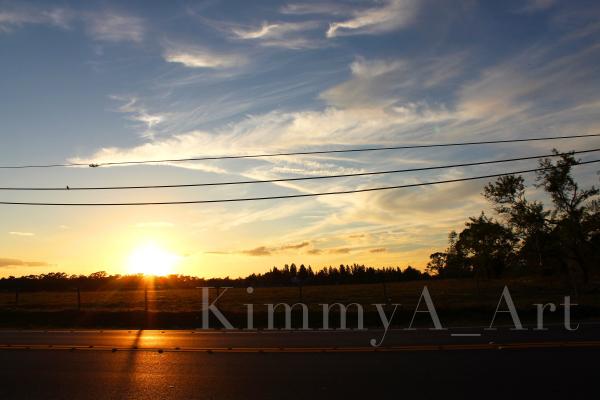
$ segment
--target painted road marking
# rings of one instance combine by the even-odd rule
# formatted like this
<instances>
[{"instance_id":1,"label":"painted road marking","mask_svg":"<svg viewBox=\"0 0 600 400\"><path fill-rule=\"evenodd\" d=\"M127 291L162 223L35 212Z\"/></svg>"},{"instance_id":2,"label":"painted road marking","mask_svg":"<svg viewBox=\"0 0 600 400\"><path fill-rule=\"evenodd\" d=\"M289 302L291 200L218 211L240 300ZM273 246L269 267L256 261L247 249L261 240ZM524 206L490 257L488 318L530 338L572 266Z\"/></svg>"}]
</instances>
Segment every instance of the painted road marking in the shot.
<instances>
[{"instance_id":1,"label":"painted road marking","mask_svg":"<svg viewBox=\"0 0 600 400\"><path fill-rule=\"evenodd\" d=\"M0 345L0 350L11 351L23 350L84 351L137 352L156 352L160 353L173 352L233 353L362 353L385 352L426 351L455 350L511 350L557 348L600 348L600 341L574 341L569 342L531 342L496 344L489 343L475 344L414 345L400 346L389 346L376 348L372 347L227 347L205 348L192 348L178 347L172 348L160 347L152 348L148 347L140 348L103 346L40 345L14 344Z\"/></svg>"}]
</instances>

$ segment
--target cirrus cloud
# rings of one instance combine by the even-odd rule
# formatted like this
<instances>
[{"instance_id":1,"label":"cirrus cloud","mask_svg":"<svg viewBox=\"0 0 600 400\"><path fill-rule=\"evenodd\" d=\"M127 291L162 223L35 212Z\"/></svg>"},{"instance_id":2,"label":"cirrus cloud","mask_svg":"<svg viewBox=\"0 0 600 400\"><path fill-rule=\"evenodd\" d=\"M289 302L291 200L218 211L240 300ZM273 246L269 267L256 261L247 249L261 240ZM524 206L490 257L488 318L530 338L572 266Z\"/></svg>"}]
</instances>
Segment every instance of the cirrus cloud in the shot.
<instances>
[{"instance_id":1,"label":"cirrus cloud","mask_svg":"<svg viewBox=\"0 0 600 400\"><path fill-rule=\"evenodd\" d=\"M264 23L258 27L234 27L230 29L232 34L235 39L250 41L249 40L258 42L261 46L272 47L279 47L291 49L304 49L321 47L325 45L324 41L316 38L307 36L306 32L323 25L317 21L304 21L302 22L282 22Z\"/></svg>"},{"instance_id":2,"label":"cirrus cloud","mask_svg":"<svg viewBox=\"0 0 600 400\"><path fill-rule=\"evenodd\" d=\"M240 54L218 52L202 46L194 46L190 45L169 43L165 47L163 57L166 62L173 63L177 63L189 68L215 69L239 67L247 63L246 57Z\"/></svg>"},{"instance_id":3,"label":"cirrus cloud","mask_svg":"<svg viewBox=\"0 0 600 400\"><path fill-rule=\"evenodd\" d=\"M139 43L144 39L145 28L143 20L139 17L112 12L108 12L92 13L87 14L85 18L87 22L87 32L95 40L107 42L119 42L126 41Z\"/></svg>"},{"instance_id":4,"label":"cirrus cloud","mask_svg":"<svg viewBox=\"0 0 600 400\"><path fill-rule=\"evenodd\" d=\"M62 8L41 9L29 7L13 7L0 10L0 32L8 33L25 25L36 24L48 25L63 28L68 28L70 23L74 16L72 12L66 9Z\"/></svg>"},{"instance_id":5,"label":"cirrus cloud","mask_svg":"<svg viewBox=\"0 0 600 400\"><path fill-rule=\"evenodd\" d=\"M11 267L43 267L51 265L46 262L32 261L25 261L20 259L6 258L0 258L0 268Z\"/></svg>"},{"instance_id":6,"label":"cirrus cloud","mask_svg":"<svg viewBox=\"0 0 600 400\"><path fill-rule=\"evenodd\" d=\"M389 32L412 24L416 15L418 3L414 0L388 0L384 6L371 8L353 12L353 17L343 21L331 23L329 28L326 33L327 38L332 38L338 36L344 36L364 34L377 34Z\"/></svg>"}]
</instances>

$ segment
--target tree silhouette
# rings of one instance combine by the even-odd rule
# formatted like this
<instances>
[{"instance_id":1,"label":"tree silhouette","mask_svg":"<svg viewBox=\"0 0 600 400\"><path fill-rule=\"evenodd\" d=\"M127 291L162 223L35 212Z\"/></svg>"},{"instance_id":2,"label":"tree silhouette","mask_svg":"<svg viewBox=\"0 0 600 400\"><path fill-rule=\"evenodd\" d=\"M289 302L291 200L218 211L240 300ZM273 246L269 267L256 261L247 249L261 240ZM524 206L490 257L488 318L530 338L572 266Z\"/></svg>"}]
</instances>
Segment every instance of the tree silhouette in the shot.
<instances>
[{"instance_id":1,"label":"tree silhouette","mask_svg":"<svg viewBox=\"0 0 600 400\"><path fill-rule=\"evenodd\" d=\"M547 273L568 272L576 290L575 275L579 274L584 285L588 283L593 269L600 264L600 211L599 190L593 186L582 190L572 175L572 167L580 162L570 154L561 154L555 163L550 159L540 160L536 188L541 188L549 197L553 207L547 210L541 201L531 201L526 198L526 187L523 177L514 175L503 176L485 186L483 194L492 204L502 221L492 220L482 213L478 218L470 218L464 230L458 234L452 232L449 238L449 246L446 252L438 252L431 254L427 270L440 277L457 277L469 275L497 277L507 272Z\"/></svg>"}]
</instances>

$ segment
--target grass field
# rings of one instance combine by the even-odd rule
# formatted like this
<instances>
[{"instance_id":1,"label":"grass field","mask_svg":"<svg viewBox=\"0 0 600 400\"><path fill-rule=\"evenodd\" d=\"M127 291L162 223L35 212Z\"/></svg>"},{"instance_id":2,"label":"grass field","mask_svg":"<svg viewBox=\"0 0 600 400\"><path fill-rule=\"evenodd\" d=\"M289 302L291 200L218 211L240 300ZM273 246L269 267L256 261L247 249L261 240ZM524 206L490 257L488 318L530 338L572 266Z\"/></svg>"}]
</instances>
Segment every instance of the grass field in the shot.
<instances>
[{"instance_id":1,"label":"grass field","mask_svg":"<svg viewBox=\"0 0 600 400\"><path fill-rule=\"evenodd\" d=\"M248 294L244 288L229 289L220 299L218 307L224 311L239 312L244 310L244 303L255 303L257 310L262 304L283 302L291 304L302 301L312 309L321 310L320 303L348 303L355 302L366 306L373 303L386 303L386 295L392 302L403 304L406 308L415 307L424 285L428 287L436 307L441 309L478 308L495 307L505 284L508 288L518 308L526 308L534 303L561 302L564 296L571 294L565 283L555 279L526 278L508 280L493 280L477 282L469 279L455 280L440 280L387 283L385 293L383 284L338 285L326 286L308 286L302 288L302 298L298 287L281 287L255 288L254 294ZM15 292L0 292L0 309L5 310L52 311L77 309L77 291L67 292L19 292L19 305L15 305ZM145 310L145 296L144 289L138 290L108 291L81 291L81 309L89 311L126 311ZM201 291L197 289L184 289L156 290L148 289L148 307L149 311L174 312L200 311L201 307ZM573 301L585 306L600 306L600 291L581 292ZM214 288L211 292L211 300L216 296Z\"/></svg>"}]
</instances>

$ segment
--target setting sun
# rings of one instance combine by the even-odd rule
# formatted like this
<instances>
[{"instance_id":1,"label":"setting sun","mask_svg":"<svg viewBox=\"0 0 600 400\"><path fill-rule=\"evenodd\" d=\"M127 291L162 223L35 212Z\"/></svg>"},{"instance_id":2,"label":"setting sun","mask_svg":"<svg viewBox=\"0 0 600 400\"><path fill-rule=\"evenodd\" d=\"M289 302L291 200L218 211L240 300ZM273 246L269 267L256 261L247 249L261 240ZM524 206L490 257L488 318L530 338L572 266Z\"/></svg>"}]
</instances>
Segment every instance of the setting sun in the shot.
<instances>
[{"instance_id":1,"label":"setting sun","mask_svg":"<svg viewBox=\"0 0 600 400\"><path fill-rule=\"evenodd\" d=\"M173 269L179 262L181 257L160 247L160 246L154 243L148 243L135 248L131 253L127 262L128 272L136 274L141 273L148 275L164 276L173 273Z\"/></svg>"}]
</instances>

